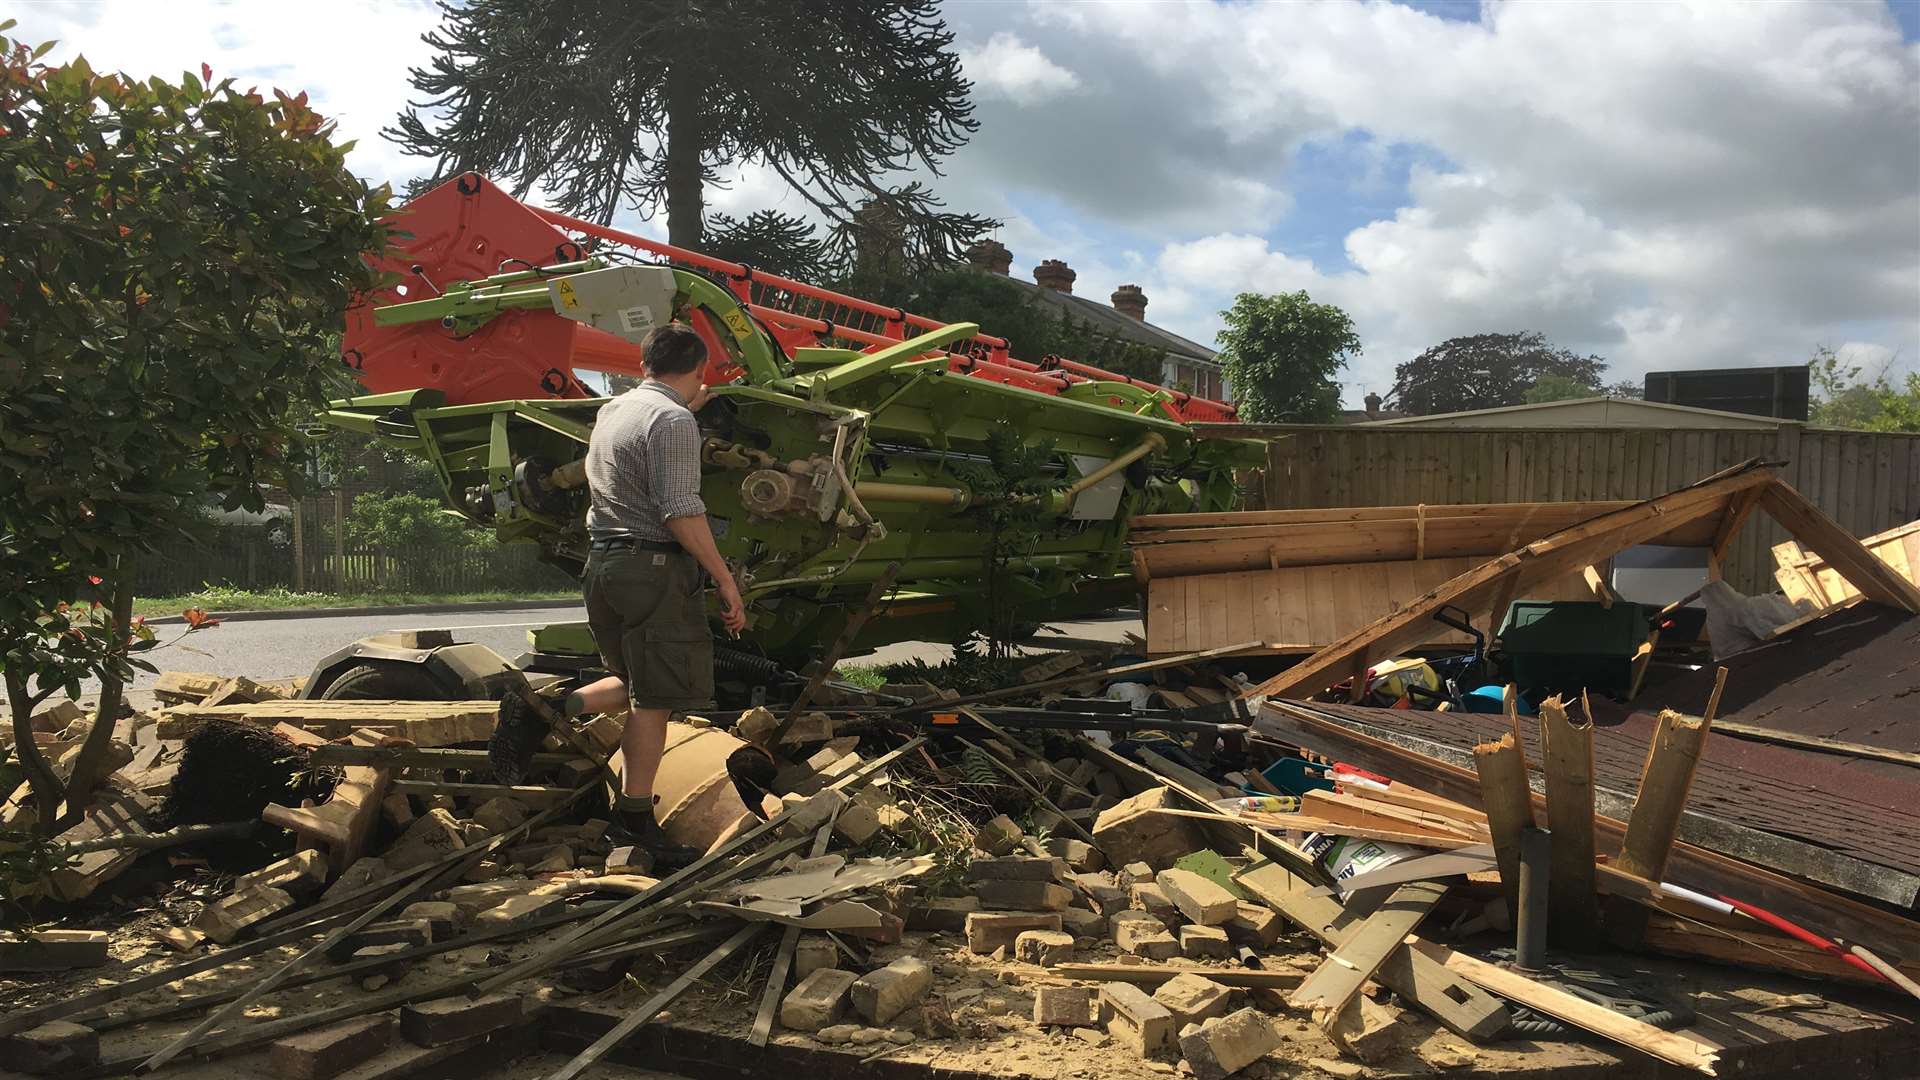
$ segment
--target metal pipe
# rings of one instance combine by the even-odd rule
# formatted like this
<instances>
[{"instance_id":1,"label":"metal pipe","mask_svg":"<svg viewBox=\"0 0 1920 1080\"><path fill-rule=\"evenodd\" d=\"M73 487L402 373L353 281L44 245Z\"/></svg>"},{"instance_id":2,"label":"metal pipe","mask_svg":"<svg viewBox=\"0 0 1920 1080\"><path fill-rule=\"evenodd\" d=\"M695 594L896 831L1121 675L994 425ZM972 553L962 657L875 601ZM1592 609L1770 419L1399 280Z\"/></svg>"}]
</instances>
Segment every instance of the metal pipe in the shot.
<instances>
[{"instance_id":1,"label":"metal pipe","mask_svg":"<svg viewBox=\"0 0 1920 1080\"><path fill-rule=\"evenodd\" d=\"M861 501L894 502L947 506L962 510L972 503L972 493L964 488L869 481L860 481L854 485L853 491Z\"/></svg>"},{"instance_id":2,"label":"metal pipe","mask_svg":"<svg viewBox=\"0 0 1920 1080\"><path fill-rule=\"evenodd\" d=\"M1539 971L1545 968L1551 850L1551 833L1545 829L1530 827L1522 830L1520 841L1520 860L1518 890L1518 914L1516 926L1516 967L1523 971Z\"/></svg>"},{"instance_id":3,"label":"metal pipe","mask_svg":"<svg viewBox=\"0 0 1920 1080\"><path fill-rule=\"evenodd\" d=\"M1070 509L1077 495L1103 481L1117 472L1149 454L1166 449L1165 439L1157 433L1149 433L1139 444L1069 486L1064 492L1065 506Z\"/></svg>"}]
</instances>

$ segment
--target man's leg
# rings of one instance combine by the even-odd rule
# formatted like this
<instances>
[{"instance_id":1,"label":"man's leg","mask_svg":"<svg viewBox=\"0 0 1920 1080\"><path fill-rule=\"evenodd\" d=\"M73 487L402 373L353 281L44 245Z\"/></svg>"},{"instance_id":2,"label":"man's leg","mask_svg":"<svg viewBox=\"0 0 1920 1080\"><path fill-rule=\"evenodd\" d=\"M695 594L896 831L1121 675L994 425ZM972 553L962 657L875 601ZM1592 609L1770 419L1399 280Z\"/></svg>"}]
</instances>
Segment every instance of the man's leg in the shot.
<instances>
[{"instance_id":1,"label":"man's leg","mask_svg":"<svg viewBox=\"0 0 1920 1080\"><path fill-rule=\"evenodd\" d=\"M667 723L672 712L664 709L634 709L629 713L622 739L624 767L623 792L631 798L643 799L651 807L654 781L663 755Z\"/></svg>"},{"instance_id":2,"label":"man's leg","mask_svg":"<svg viewBox=\"0 0 1920 1080\"><path fill-rule=\"evenodd\" d=\"M565 701L564 712L569 717L615 712L625 708L628 703L628 689L625 680L618 675L603 678L570 693Z\"/></svg>"}]
</instances>

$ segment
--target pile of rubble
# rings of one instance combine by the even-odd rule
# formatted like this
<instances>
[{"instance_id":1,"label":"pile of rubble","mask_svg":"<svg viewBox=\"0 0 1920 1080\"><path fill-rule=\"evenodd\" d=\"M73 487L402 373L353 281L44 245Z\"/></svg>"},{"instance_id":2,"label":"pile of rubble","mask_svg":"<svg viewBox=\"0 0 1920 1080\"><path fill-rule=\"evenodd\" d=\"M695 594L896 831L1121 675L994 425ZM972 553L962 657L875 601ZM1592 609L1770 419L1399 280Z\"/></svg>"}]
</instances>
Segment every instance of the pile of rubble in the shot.
<instances>
[{"instance_id":1,"label":"pile of rubble","mask_svg":"<svg viewBox=\"0 0 1920 1080\"><path fill-rule=\"evenodd\" d=\"M314 806L267 802L244 841L275 856L230 878L209 868L235 854L179 831L181 843L114 854L162 861L199 899L172 901L131 940L124 915L103 908L112 875L93 872L91 908L50 887L38 910L70 924L0 943L0 979L18 1006L0 1019L0 1067L47 1075L110 1075L211 1057L274 1076L366 1080L489 1067L537 1049L572 1054L557 1079L630 1053L653 1061L642 1031L658 1033L676 1071L702 1072L703 1047L742 1046L798 1068L815 1052L1012 1076L1034 1075L1035 1057L1079 1075L1182 1071L1198 1077L1397 1074L1467 1066L1485 1073L1622 1059L1552 1041L1584 1031L1624 1054L1707 1074L1731 1064L1762 1076L1760 1049L1690 1033L1670 996L1613 987L1614 1006L1537 957L1544 894L1506 798L1525 791L1529 762L1497 744L1486 751L1487 801L1324 760L1264 734L1268 718L1229 696L1243 682L1208 656L1177 656L1094 670L1092 658L1063 653L1031 668L1014 688L961 696L908 687L914 706L851 703L795 715L786 730L768 709L674 723L663 773L681 792L661 803L668 834L707 853L687 869L656 874L642 852L608 844L605 801L618 769L616 721L558 722L529 785L493 784L478 744L492 720L492 702L304 702L253 683L247 701L205 702L217 688L178 674L164 681L175 703L132 724L133 757L114 787L151 800L165 762L190 777L195 741L232 723L272 734L298 757L296 775L334 780ZM1885 983L1763 924L1693 908L1589 852L1585 901L1560 879L1555 903L1607 908L1608 927L1687 916L1760 956L1798 957L1786 970L1848 981L1811 999L1779 991L1779 977L1687 967L1695 999L1822 1008L1823 1035L1882 1036L1899 1003ZM760 805L748 806L725 761L749 743L771 752L779 765ZM159 820L99 825L107 835L166 835ZM1680 955L1730 957L1729 947L1674 949L1656 933L1641 944ZM1523 954L1488 960L1487 934ZM1864 991L1871 1008L1828 1003Z\"/></svg>"}]
</instances>

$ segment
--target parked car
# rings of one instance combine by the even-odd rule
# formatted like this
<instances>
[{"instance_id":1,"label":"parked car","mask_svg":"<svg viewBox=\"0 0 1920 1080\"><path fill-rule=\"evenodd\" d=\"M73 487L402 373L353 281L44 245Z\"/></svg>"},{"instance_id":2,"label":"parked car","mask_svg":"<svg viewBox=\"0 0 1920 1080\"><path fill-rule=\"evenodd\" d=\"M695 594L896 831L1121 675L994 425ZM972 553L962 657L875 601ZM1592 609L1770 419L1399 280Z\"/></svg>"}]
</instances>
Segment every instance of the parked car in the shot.
<instances>
[{"instance_id":1,"label":"parked car","mask_svg":"<svg viewBox=\"0 0 1920 1080\"><path fill-rule=\"evenodd\" d=\"M263 530L270 543L277 547L291 545L294 512L290 506L268 502L258 512L244 508L226 509L217 496L207 496L201 508L208 521L220 526L232 528L258 528Z\"/></svg>"}]
</instances>

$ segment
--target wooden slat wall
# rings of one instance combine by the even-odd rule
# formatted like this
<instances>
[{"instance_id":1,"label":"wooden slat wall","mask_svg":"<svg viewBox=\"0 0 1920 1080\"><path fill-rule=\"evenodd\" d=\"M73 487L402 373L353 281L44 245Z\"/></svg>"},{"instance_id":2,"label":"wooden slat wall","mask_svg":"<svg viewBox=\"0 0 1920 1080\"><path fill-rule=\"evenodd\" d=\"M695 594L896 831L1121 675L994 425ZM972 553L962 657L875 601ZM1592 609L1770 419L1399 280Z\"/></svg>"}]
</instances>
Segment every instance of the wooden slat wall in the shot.
<instances>
[{"instance_id":1,"label":"wooden slat wall","mask_svg":"<svg viewBox=\"0 0 1920 1080\"><path fill-rule=\"evenodd\" d=\"M1807 429L1789 425L1770 431L1619 429L1434 429L1279 425L1242 430L1247 435L1271 440L1258 510L1476 502L1512 502L1651 498L1750 458L1784 461L1781 476L1853 534L1866 537L1920 517L1920 435ZM1769 592L1775 588L1771 547L1786 536L1765 514L1755 514L1729 551L1726 580L1745 593Z\"/></svg>"}]
</instances>

